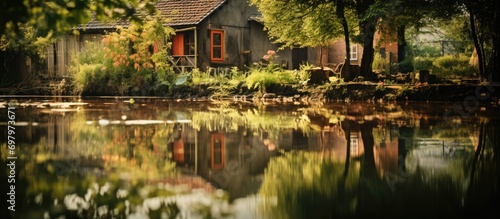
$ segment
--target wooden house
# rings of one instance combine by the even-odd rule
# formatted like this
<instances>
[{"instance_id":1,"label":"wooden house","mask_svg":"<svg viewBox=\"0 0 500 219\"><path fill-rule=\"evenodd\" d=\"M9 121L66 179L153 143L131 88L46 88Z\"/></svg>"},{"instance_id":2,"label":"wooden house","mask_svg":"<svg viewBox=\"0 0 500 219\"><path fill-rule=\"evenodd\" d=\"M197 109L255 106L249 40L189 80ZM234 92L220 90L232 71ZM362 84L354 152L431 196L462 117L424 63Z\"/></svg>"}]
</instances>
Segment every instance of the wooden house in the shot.
<instances>
[{"instance_id":1,"label":"wooden house","mask_svg":"<svg viewBox=\"0 0 500 219\"><path fill-rule=\"evenodd\" d=\"M169 52L171 65L176 71L189 71L195 68L205 71L213 69L226 70L232 67L244 68L260 61L263 56L267 54L268 50L278 50L279 46L273 44L263 26L261 16L256 7L250 6L247 0L158 0L156 7L167 20L166 25L174 28L176 33L171 40L172 44ZM72 49L78 51L83 47L85 41L99 40L106 31L112 31L118 25L124 26L127 22L119 22L111 24L104 24L97 21L92 21L75 28L81 31L79 36L69 35L55 43L48 51L48 70L50 75L57 76L66 75ZM315 65L318 52L316 48L297 48L295 49L286 49L278 51L276 62L285 65L289 69L298 69L300 64L307 62Z\"/></svg>"},{"instance_id":2,"label":"wooden house","mask_svg":"<svg viewBox=\"0 0 500 219\"><path fill-rule=\"evenodd\" d=\"M172 38L171 59L172 65L177 71L189 70L193 68L199 68L203 70L237 67L243 69L255 62L259 62L268 50L278 50L279 46L272 43L264 29L261 17L256 7L250 6L247 0L160 0L157 4L157 8L168 20L167 25L175 29L177 34ZM278 51L277 63L286 65L290 69L299 67L302 62L314 63L316 58L316 49L311 48L286 49Z\"/></svg>"}]
</instances>

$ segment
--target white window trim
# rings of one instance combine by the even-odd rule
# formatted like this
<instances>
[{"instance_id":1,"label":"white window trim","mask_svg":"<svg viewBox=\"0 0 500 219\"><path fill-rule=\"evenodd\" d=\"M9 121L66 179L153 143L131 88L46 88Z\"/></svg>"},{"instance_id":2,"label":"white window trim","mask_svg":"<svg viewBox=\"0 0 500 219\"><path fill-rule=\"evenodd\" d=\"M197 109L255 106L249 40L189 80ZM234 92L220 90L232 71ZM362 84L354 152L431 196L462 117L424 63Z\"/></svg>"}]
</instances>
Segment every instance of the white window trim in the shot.
<instances>
[{"instance_id":1,"label":"white window trim","mask_svg":"<svg viewBox=\"0 0 500 219\"><path fill-rule=\"evenodd\" d=\"M351 45L350 46L350 60L358 60L358 44L353 44Z\"/></svg>"}]
</instances>

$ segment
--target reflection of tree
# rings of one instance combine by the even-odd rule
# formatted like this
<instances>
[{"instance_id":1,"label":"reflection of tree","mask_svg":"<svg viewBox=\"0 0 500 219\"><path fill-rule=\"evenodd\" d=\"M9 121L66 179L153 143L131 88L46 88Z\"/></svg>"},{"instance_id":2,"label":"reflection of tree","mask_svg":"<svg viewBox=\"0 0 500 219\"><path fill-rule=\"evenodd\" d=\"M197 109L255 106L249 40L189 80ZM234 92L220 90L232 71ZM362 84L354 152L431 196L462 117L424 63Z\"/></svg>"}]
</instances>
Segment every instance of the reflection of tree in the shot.
<instances>
[{"instance_id":1,"label":"reflection of tree","mask_svg":"<svg viewBox=\"0 0 500 219\"><path fill-rule=\"evenodd\" d=\"M217 108L210 111L201 111L193 112L192 123L193 128L200 130L200 127L205 127L210 131L216 131L236 132L239 126L246 127L254 132L258 132L263 131L267 132L270 140L276 141L281 132L288 129L301 130L304 134L306 136L313 132L310 120L306 114L297 115L297 114L289 112L282 112L260 111L253 109L243 111L231 108Z\"/></svg>"},{"instance_id":2,"label":"reflection of tree","mask_svg":"<svg viewBox=\"0 0 500 219\"><path fill-rule=\"evenodd\" d=\"M498 214L500 211L497 206L500 206L500 160L499 156L500 152L500 140L498 134L500 130L500 124L498 120L488 121L483 120L480 122L479 139L475 154L471 165L470 180L469 186L467 190L467 195L465 201L465 207L466 213L479 217Z\"/></svg>"},{"instance_id":3,"label":"reflection of tree","mask_svg":"<svg viewBox=\"0 0 500 219\"><path fill-rule=\"evenodd\" d=\"M330 218L352 216L356 207L356 199L357 195L355 192L359 178L358 171L350 171L348 175L344 178L344 164L335 161L330 158L321 158L320 154L310 152L295 151L286 154L271 161L265 174L265 178L259 193L265 197L265 206L262 207L266 213L271 214L272 218ZM337 188L339 184L345 184L341 188Z\"/></svg>"},{"instance_id":4,"label":"reflection of tree","mask_svg":"<svg viewBox=\"0 0 500 219\"><path fill-rule=\"evenodd\" d=\"M369 215L367 212L376 212L378 206L374 204L383 194L387 192L387 185L378 177L376 168L375 164L374 151L374 147L375 145L373 133L373 128L377 126L376 121L365 121L360 125L361 137L362 137L364 153L361 161L360 174L359 193L357 215L363 217Z\"/></svg>"}]
</instances>

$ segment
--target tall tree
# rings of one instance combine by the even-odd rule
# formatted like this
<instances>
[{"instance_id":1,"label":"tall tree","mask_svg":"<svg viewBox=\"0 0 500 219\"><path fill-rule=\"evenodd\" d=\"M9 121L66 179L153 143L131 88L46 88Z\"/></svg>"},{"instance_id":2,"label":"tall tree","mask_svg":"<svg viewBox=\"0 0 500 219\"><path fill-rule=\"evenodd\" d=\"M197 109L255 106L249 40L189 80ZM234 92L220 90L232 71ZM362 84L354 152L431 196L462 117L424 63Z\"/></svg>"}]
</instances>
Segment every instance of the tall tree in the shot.
<instances>
[{"instance_id":1,"label":"tall tree","mask_svg":"<svg viewBox=\"0 0 500 219\"><path fill-rule=\"evenodd\" d=\"M360 33L358 37L359 42L363 45L363 51L360 68L360 72L361 76L365 77L369 77L372 73L372 65L374 57L374 39L376 28L377 22L380 17L380 15L371 11L370 8L377 2L374 0L355 0L355 6L357 14L359 21L359 27Z\"/></svg>"},{"instance_id":2,"label":"tall tree","mask_svg":"<svg viewBox=\"0 0 500 219\"><path fill-rule=\"evenodd\" d=\"M464 5L469 15L471 32L472 37L478 56L481 81L487 81L500 82L500 8L496 7L496 0L475 0L471 1L461 0L456 0ZM486 51L486 45L492 45L489 54Z\"/></svg>"},{"instance_id":3,"label":"tall tree","mask_svg":"<svg viewBox=\"0 0 500 219\"><path fill-rule=\"evenodd\" d=\"M352 21L351 17L346 16L346 11L350 10L351 0L279 0L275 1L271 0L250 0L251 4L256 5L264 18L264 25L270 36L276 43L282 43L286 46L290 47L297 46L323 46L329 43L333 40L343 36L346 41L346 54L350 54L350 42L349 38L350 34L349 26ZM347 81L355 77L350 74L350 60L347 56L344 61L344 66L341 70Z\"/></svg>"},{"instance_id":4,"label":"tall tree","mask_svg":"<svg viewBox=\"0 0 500 219\"><path fill-rule=\"evenodd\" d=\"M473 42L478 55L480 76L481 81L487 81L500 82L500 8L496 6L496 0L407 0L404 1L407 8L421 13L425 13L426 17L431 19L444 18L448 19L454 15L467 15L470 28L470 36Z\"/></svg>"}]
</instances>

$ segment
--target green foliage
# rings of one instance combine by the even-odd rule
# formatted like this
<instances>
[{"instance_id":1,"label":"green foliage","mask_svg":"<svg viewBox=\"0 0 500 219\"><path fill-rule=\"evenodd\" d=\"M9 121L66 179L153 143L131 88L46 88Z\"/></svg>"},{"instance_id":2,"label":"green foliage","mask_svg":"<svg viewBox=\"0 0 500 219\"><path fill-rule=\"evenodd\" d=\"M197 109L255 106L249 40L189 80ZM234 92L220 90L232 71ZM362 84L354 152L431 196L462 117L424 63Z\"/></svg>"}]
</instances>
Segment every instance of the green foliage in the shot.
<instances>
[{"instance_id":1,"label":"green foliage","mask_svg":"<svg viewBox=\"0 0 500 219\"><path fill-rule=\"evenodd\" d=\"M407 58L406 59L399 63L398 62L399 68L399 72L405 73L409 72L413 72L414 71L414 67L412 62L411 59Z\"/></svg>"},{"instance_id":2,"label":"green foliage","mask_svg":"<svg viewBox=\"0 0 500 219\"><path fill-rule=\"evenodd\" d=\"M70 67L69 65L68 70L73 77L73 80L75 84L75 92L80 93L84 91L91 90L98 90L103 87L107 85L107 77L106 73L101 70L106 66L100 61L104 60L104 52L100 43L86 42L86 48L78 53L73 51Z\"/></svg>"},{"instance_id":3,"label":"green foliage","mask_svg":"<svg viewBox=\"0 0 500 219\"><path fill-rule=\"evenodd\" d=\"M271 160L265 173L263 182L259 192L264 198L263 210L273 218L337 218L345 218L353 215L357 206L357 191L359 180L359 171L354 170L350 170L348 175L344 176L344 163L334 161L335 159L328 157L323 157L319 153L296 151L287 153L283 156Z\"/></svg>"},{"instance_id":4,"label":"green foliage","mask_svg":"<svg viewBox=\"0 0 500 219\"><path fill-rule=\"evenodd\" d=\"M51 35L47 37L41 37L47 35L43 31L39 29L38 25L24 25L19 28L20 33L14 37L7 35L1 35L0 42L0 50L5 52L15 54L19 56L29 57L31 61L32 69L35 72L42 72L46 71L46 65L47 46L51 45L55 40Z\"/></svg>"},{"instance_id":5,"label":"green foliage","mask_svg":"<svg viewBox=\"0 0 500 219\"><path fill-rule=\"evenodd\" d=\"M372 65L372 69L375 71L384 71L388 72L387 70L390 66L389 60L387 58L383 58L380 53L376 53L374 56L374 59Z\"/></svg>"},{"instance_id":6,"label":"green foliage","mask_svg":"<svg viewBox=\"0 0 500 219\"><path fill-rule=\"evenodd\" d=\"M169 45L163 43L165 38L168 38L175 33L172 28L163 26L163 21L157 16L155 17L147 17L145 24L133 23L127 28L119 27L117 32L113 32L104 36L102 42L87 42L85 48L79 52L72 55L71 65L69 67L69 72L75 79L77 92L107 93L107 89L118 89L118 94L123 94L124 89L131 87L139 87L148 84L152 87L147 89L158 89L164 85L169 86L173 84L176 79L168 64L166 49ZM157 52L153 53L155 47Z\"/></svg>"},{"instance_id":7,"label":"green foliage","mask_svg":"<svg viewBox=\"0 0 500 219\"><path fill-rule=\"evenodd\" d=\"M270 86L269 85L278 83L278 79L276 74L271 73L261 69L251 69L249 75L245 81L247 87L251 89L255 89L258 88L261 93L265 93L266 91L266 87Z\"/></svg>"},{"instance_id":8,"label":"green foliage","mask_svg":"<svg viewBox=\"0 0 500 219\"><path fill-rule=\"evenodd\" d=\"M468 58L463 56L461 57L457 57L450 55L446 55L435 59L434 63L433 61L433 66L444 69L451 69L455 66L459 65L463 63L468 63L469 59Z\"/></svg>"},{"instance_id":9,"label":"green foliage","mask_svg":"<svg viewBox=\"0 0 500 219\"><path fill-rule=\"evenodd\" d=\"M469 64L469 57L463 55L457 56L447 55L435 59L433 63L432 73L437 75L441 77L452 76L452 75L459 76L471 76L475 73L477 73L477 69Z\"/></svg>"},{"instance_id":10,"label":"green foliage","mask_svg":"<svg viewBox=\"0 0 500 219\"><path fill-rule=\"evenodd\" d=\"M191 73L192 81L193 85L210 84L214 83L216 82L215 78L211 77L211 76L209 71L204 72L200 70L197 67L190 72Z\"/></svg>"},{"instance_id":11,"label":"green foliage","mask_svg":"<svg viewBox=\"0 0 500 219\"><path fill-rule=\"evenodd\" d=\"M427 57L418 56L414 58L414 69L417 70L427 70L431 69L432 66L435 58Z\"/></svg>"},{"instance_id":12,"label":"green foliage","mask_svg":"<svg viewBox=\"0 0 500 219\"><path fill-rule=\"evenodd\" d=\"M151 14L155 11L154 4L157 0L132 0L128 1L118 0L58 0L50 1L28 0L20 1L6 1L2 5L2 13L0 13L0 35L6 34L10 38L15 39L17 34L22 34L22 27L28 25L34 25L45 33L42 37L57 33L66 33L72 30L73 27L90 21L91 15L101 21L107 21L125 17L139 22L142 16L139 12L145 12Z\"/></svg>"},{"instance_id":13,"label":"green foliage","mask_svg":"<svg viewBox=\"0 0 500 219\"><path fill-rule=\"evenodd\" d=\"M304 63L304 64L299 65L299 71L295 74L297 74L298 83L302 85L306 85L310 79L311 75L311 71L314 67L315 66L308 63Z\"/></svg>"},{"instance_id":14,"label":"green foliage","mask_svg":"<svg viewBox=\"0 0 500 219\"><path fill-rule=\"evenodd\" d=\"M251 0L250 4L256 6L262 14L265 27L268 32L270 37L278 43L283 43L283 47L292 47L297 45L306 46L315 46L322 45L342 35L342 28L334 13L335 7L332 2L327 2L313 5L309 2L291 1L283 0Z\"/></svg>"},{"instance_id":15,"label":"green foliage","mask_svg":"<svg viewBox=\"0 0 500 219\"><path fill-rule=\"evenodd\" d=\"M267 88L272 85L277 84L289 84L298 82L298 78L295 72L287 70L284 70L278 65L273 62L275 58L276 54L273 50L269 50L267 55L265 55L263 59L268 60L268 63L264 65L255 65L250 68L249 73L245 80L245 85L250 89L258 89L260 93L265 93ZM303 67L304 71L308 67ZM304 76L304 72L300 75Z\"/></svg>"}]
</instances>

